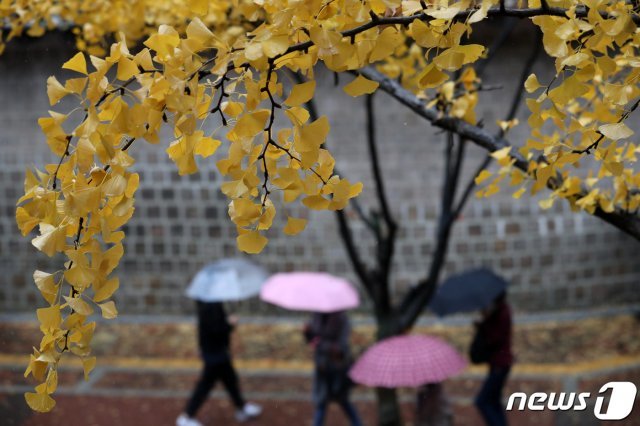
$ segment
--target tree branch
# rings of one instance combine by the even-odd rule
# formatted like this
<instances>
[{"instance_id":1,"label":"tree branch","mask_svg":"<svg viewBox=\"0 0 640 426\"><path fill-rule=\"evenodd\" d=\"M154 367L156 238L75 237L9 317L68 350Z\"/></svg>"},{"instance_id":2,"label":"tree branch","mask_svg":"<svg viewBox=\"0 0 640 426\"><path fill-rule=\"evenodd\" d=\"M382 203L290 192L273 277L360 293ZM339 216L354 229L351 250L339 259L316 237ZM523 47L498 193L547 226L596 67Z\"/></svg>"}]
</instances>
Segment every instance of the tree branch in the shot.
<instances>
[{"instance_id":1,"label":"tree branch","mask_svg":"<svg viewBox=\"0 0 640 426\"><path fill-rule=\"evenodd\" d=\"M405 295L401 305L399 324L400 330L405 330L410 328L421 314L434 293L442 268L446 259L450 234L454 221L452 215L455 189L461 169L460 165L463 157L463 140L459 139L460 147L454 156L454 132L448 132L447 145L444 153L445 159L445 169L443 175L443 187L441 197L441 208L436 237L436 245L427 277L421 281Z\"/></svg>"},{"instance_id":2,"label":"tree branch","mask_svg":"<svg viewBox=\"0 0 640 426\"><path fill-rule=\"evenodd\" d=\"M509 37L519 21L514 18L507 20L502 26L501 31L497 38L491 44L488 49L488 53L486 57L477 61L474 68L478 77L482 78L487 66L496 58L496 54L499 50L509 38Z\"/></svg>"},{"instance_id":3,"label":"tree branch","mask_svg":"<svg viewBox=\"0 0 640 426\"><path fill-rule=\"evenodd\" d=\"M374 27L396 25L407 26L417 19L423 21L428 22L437 19L426 13L437 10L436 8L431 8L414 14L406 16L379 16L371 13L371 20L360 26L341 32L341 36L351 38ZM553 7L529 8L501 8L492 8L487 11L487 17L501 17L530 18L538 16L555 16L567 18L568 9ZM313 41L309 40L291 46L283 53L274 57L275 60L297 51L305 51L314 45ZM471 8L458 12L452 19L452 21L466 21L477 9ZM575 16L579 18L587 17L588 11L585 7L574 9ZM633 14L631 17L635 24L640 24L640 16ZM600 12L602 19L608 19L613 16L605 12Z\"/></svg>"},{"instance_id":4,"label":"tree branch","mask_svg":"<svg viewBox=\"0 0 640 426\"><path fill-rule=\"evenodd\" d=\"M543 44L542 41L542 35L539 31L536 36L536 40L534 42L534 46L522 70L518 84L516 87L516 92L513 98L508 112L505 121L513 120L516 116L522 101L525 92L524 85L533 68L542 49ZM504 137L504 131L501 131L500 137Z\"/></svg>"},{"instance_id":5,"label":"tree branch","mask_svg":"<svg viewBox=\"0 0 640 426\"><path fill-rule=\"evenodd\" d=\"M402 104L409 108L418 115L444 130L449 130L491 152L507 147L513 146L510 142L502 137L495 137L481 127L472 125L459 119L451 117L441 117L437 111L424 106L423 101L405 89L396 81L371 68L365 68L359 71L365 77L380 83L379 88L386 92ZM618 209L612 212L606 212L597 206L593 215L618 228L636 239L640 240L640 217ZM515 160L514 166L526 172L530 163L514 150L510 155ZM560 183L555 179L549 179L547 186L553 190L558 188ZM583 191L575 196L579 199L587 194Z\"/></svg>"},{"instance_id":6,"label":"tree branch","mask_svg":"<svg viewBox=\"0 0 640 426\"><path fill-rule=\"evenodd\" d=\"M376 187L376 192L383 217L387 225L391 229L395 229L397 226L391 214L389 207L379 161L376 144L375 115L373 95L366 95L367 133L368 145L370 153L372 169L374 179Z\"/></svg>"},{"instance_id":7,"label":"tree branch","mask_svg":"<svg viewBox=\"0 0 640 426\"><path fill-rule=\"evenodd\" d=\"M336 210L335 212L339 227L338 227L340 235L354 270L360 281L374 302L374 304L376 300L372 285L372 278L370 273L365 266L354 243L353 237L350 226L348 224L345 212L342 210Z\"/></svg>"},{"instance_id":8,"label":"tree branch","mask_svg":"<svg viewBox=\"0 0 640 426\"><path fill-rule=\"evenodd\" d=\"M374 100L373 95L369 95L365 98L367 137L369 154L375 185L375 189L382 215L385 225L385 229L380 229L378 232L377 248L380 278L383 281L379 284L387 286L394 252L397 229L397 225L391 214L387 198L376 145L375 120Z\"/></svg>"}]
</instances>

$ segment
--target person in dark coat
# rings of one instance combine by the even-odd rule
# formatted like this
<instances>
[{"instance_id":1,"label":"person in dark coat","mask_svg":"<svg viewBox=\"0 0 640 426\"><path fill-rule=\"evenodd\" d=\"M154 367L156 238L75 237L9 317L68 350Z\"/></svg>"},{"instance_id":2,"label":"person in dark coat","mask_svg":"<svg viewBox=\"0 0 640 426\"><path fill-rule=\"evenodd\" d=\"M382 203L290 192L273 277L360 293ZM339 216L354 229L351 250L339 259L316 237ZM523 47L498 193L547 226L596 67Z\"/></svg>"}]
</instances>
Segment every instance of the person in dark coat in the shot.
<instances>
[{"instance_id":1,"label":"person in dark coat","mask_svg":"<svg viewBox=\"0 0 640 426\"><path fill-rule=\"evenodd\" d=\"M230 336L236 321L228 321L222 302L205 302L197 301L198 325L198 341L204 364L203 372L186 406L185 411L176 422L176 426L201 426L201 423L195 420L195 415L207 398L210 391L218 380L222 381L236 409L235 419L242 422L259 415L262 410L259 405L245 402L240 390L237 375L231 361L230 348Z\"/></svg>"},{"instance_id":2,"label":"person in dark coat","mask_svg":"<svg viewBox=\"0 0 640 426\"><path fill-rule=\"evenodd\" d=\"M323 426L325 418L327 406L330 401L336 401L341 407L353 426L361 426L362 422L354 406L349 400L349 395L351 384L347 374L351 364L351 355L349 347L350 325L347 314L343 312L333 313L315 313L310 322L305 328L305 337L314 347L314 356L315 368L313 394L315 409L313 426Z\"/></svg>"},{"instance_id":3,"label":"person in dark coat","mask_svg":"<svg viewBox=\"0 0 640 426\"><path fill-rule=\"evenodd\" d=\"M502 391L507 379L514 360L511 348L512 342L512 319L511 310L506 299L506 292L502 292L494 301L488 309L483 310L482 320L476 324L476 338L482 348L483 360L489 364L489 373L475 401L476 406L488 426L506 426L507 422L505 410L502 404Z\"/></svg>"}]
</instances>

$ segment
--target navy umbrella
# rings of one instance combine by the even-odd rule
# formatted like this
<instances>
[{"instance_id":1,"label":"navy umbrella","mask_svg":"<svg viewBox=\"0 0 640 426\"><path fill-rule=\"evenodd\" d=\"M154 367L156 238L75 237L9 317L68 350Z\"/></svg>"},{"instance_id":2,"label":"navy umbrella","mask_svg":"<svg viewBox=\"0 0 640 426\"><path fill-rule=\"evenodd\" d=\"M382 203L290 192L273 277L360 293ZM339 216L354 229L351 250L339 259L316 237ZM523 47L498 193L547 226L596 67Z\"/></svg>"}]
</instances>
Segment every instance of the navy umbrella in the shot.
<instances>
[{"instance_id":1,"label":"navy umbrella","mask_svg":"<svg viewBox=\"0 0 640 426\"><path fill-rule=\"evenodd\" d=\"M508 284L503 278L486 268L479 268L457 275L450 277L439 286L429 306L429 308L439 316L443 316L455 313L479 310L489 306L494 299L507 288Z\"/></svg>"}]
</instances>

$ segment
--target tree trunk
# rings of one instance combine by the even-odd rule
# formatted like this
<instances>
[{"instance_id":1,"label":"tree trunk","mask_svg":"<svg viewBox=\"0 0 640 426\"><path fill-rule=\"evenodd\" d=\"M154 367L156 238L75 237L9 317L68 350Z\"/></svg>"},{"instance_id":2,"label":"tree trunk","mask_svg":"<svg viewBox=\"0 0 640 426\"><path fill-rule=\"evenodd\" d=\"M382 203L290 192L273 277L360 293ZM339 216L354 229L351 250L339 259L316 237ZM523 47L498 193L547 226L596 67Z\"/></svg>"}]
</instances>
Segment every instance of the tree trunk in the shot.
<instances>
[{"instance_id":1,"label":"tree trunk","mask_svg":"<svg viewBox=\"0 0 640 426\"><path fill-rule=\"evenodd\" d=\"M396 389L382 388L376 388L376 392L378 405L378 426L402 426L402 419L396 391Z\"/></svg>"},{"instance_id":2,"label":"tree trunk","mask_svg":"<svg viewBox=\"0 0 640 426\"><path fill-rule=\"evenodd\" d=\"M376 388L376 392L378 407L378 426L402 426L402 418L398 401L396 389L382 388ZM376 311L377 329L377 340L379 341L398 334L397 324L397 320L392 313Z\"/></svg>"}]
</instances>

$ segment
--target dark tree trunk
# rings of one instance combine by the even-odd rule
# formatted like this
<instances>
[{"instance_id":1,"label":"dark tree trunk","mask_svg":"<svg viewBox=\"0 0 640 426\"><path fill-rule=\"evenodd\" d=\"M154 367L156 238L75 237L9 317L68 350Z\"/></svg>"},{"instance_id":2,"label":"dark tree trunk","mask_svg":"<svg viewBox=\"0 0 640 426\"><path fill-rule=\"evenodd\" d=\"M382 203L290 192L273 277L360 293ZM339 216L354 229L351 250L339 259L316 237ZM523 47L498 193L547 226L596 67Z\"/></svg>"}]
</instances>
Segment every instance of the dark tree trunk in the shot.
<instances>
[{"instance_id":1,"label":"dark tree trunk","mask_svg":"<svg viewBox=\"0 0 640 426\"><path fill-rule=\"evenodd\" d=\"M403 424L396 389L382 388L376 388L376 395L378 404L378 426L400 426ZM390 312L381 312L376 310L377 329L376 340L378 341L400 334L397 325L397 317Z\"/></svg>"},{"instance_id":2,"label":"dark tree trunk","mask_svg":"<svg viewBox=\"0 0 640 426\"><path fill-rule=\"evenodd\" d=\"M378 426L402 426L402 419L399 406L396 389L382 388L376 388L376 392L378 405Z\"/></svg>"}]
</instances>

